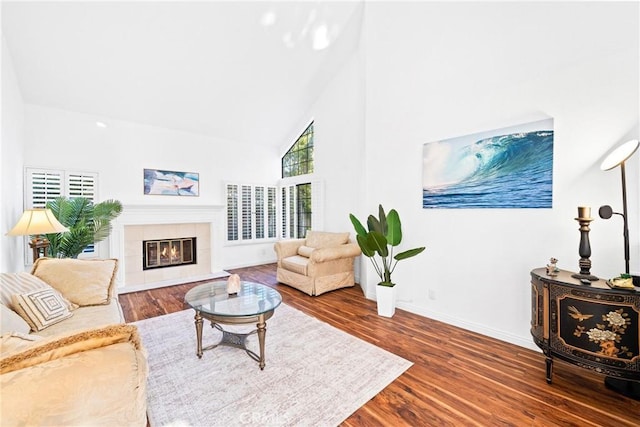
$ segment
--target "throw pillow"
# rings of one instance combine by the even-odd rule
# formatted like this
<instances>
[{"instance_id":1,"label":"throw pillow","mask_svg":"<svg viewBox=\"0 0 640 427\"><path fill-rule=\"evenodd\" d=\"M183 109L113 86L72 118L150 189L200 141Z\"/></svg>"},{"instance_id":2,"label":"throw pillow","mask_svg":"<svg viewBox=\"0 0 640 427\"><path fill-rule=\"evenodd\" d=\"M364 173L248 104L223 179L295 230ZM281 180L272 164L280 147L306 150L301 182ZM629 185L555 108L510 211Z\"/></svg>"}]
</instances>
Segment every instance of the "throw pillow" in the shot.
<instances>
[{"instance_id":1,"label":"throw pillow","mask_svg":"<svg viewBox=\"0 0 640 427\"><path fill-rule=\"evenodd\" d=\"M29 333L31 329L29 324L19 315L4 304L0 304L0 334L4 335L8 333Z\"/></svg>"},{"instance_id":2,"label":"throw pillow","mask_svg":"<svg viewBox=\"0 0 640 427\"><path fill-rule=\"evenodd\" d=\"M12 300L13 295L41 289L53 289L49 284L37 277L27 272L21 272L17 273L0 273L0 302L11 309L15 310ZM70 310L75 310L78 306L65 299L65 302Z\"/></svg>"},{"instance_id":3,"label":"throw pillow","mask_svg":"<svg viewBox=\"0 0 640 427\"><path fill-rule=\"evenodd\" d=\"M40 258L34 263L32 274L40 278L59 291L72 302L81 306L98 305L106 305L113 297L115 280L118 264L117 259L72 259Z\"/></svg>"},{"instance_id":4,"label":"throw pillow","mask_svg":"<svg viewBox=\"0 0 640 427\"><path fill-rule=\"evenodd\" d=\"M42 289L20 294L12 295L12 301L17 313L30 325L32 330L39 331L72 316L63 298L53 289Z\"/></svg>"},{"instance_id":5,"label":"throw pillow","mask_svg":"<svg viewBox=\"0 0 640 427\"><path fill-rule=\"evenodd\" d=\"M314 248L303 245L298 248L298 255L303 256L309 258L314 249Z\"/></svg>"}]
</instances>

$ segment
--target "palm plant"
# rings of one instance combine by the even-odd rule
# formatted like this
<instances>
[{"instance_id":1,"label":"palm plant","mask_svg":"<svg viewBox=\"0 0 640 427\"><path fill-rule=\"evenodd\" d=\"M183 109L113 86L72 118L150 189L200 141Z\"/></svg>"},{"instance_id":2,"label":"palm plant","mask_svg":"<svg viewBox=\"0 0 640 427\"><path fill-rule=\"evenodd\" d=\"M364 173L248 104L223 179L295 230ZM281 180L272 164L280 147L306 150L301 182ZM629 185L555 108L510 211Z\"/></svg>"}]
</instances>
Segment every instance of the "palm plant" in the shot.
<instances>
[{"instance_id":1,"label":"palm plant","mask_svg":"<svg viewBox=\"0 0 640 427\"><path fill-rule=\"evenodd\" d=\"M357 234L356 239L364 255L370 259L381 281L378 285L391 287L395 286L391 279L391 275L395 269L398 261L412 257L417 255L424 251L426 247L421 247L412 249L393 255L394 248L400 244L402 239L401 222L397 212L394 208L386 215L382 205L379 205L379 213L378 218L370 214L367 221L368 231L364 227L360 221L351 213L350 218ZM376 258L376 254L380 257L379 262Z\"/></svg>"},{"instance_id":2,"label":"palm plant","mask_svg":"<svg viewBox=\"0 0 640 427\"><path fill-rule=\"evenodd\" d=\"M50 256L75 258L89 246L107 238L111 231L111 221L117 217L122 211L122 204L116 200L108 200L95 204L91 200L82 197L70 198L61 197L48 202L46 206L52 211L60 223L69 228L69 232L50 234L46 235L50 243L49 250Z\"/></svg>"}]
</instances>

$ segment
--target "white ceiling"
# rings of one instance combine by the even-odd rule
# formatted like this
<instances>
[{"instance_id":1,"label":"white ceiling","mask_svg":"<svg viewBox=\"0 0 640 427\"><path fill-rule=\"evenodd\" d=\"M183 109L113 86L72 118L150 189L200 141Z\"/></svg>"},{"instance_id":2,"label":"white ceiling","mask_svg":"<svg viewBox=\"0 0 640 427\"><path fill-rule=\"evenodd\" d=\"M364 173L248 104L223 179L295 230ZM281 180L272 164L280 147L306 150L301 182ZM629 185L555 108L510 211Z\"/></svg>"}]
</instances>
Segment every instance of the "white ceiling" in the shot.
<instances>
[{"instance_id":1,"label":"white ceiling","mask_svg":"<svg viewBox=\"0 0 640 427\"><path fill-rule=\"evenodd\" d=\"M8 45L24 102L202 134L227 139L281 147L326 82L359 43L362 2L256 2L234 1L182 2L17 2L2 1L2 32ZM311 45L313 31L325 22L332 42L325 50L314 50Z\"/></svg>"}]
</instances>

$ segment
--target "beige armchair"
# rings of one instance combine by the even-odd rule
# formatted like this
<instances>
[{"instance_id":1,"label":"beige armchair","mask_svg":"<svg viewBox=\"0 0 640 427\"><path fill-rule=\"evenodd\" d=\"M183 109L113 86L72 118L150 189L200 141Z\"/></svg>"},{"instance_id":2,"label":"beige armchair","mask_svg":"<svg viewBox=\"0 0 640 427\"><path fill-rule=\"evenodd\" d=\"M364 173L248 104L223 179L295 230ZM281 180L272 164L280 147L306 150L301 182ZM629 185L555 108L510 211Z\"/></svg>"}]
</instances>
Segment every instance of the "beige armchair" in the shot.
<instances>
[{"instance_id":1,"label":"beige armchair","mask_svg":"<svg viewBox=\"0 0 640 427\"><path fill-rule=\"evenodd\" d=\"M293 239L285 240L275 243L274 248L277 255L277 278L279 282L293 287L311 295L319 295L325 292L345 287L349 287L355 285L354 272L354 259L361 254L359 246L349 241L349 233L338 233L314 231L308 231L305 239Z\"/></svg>"}]
</instances>

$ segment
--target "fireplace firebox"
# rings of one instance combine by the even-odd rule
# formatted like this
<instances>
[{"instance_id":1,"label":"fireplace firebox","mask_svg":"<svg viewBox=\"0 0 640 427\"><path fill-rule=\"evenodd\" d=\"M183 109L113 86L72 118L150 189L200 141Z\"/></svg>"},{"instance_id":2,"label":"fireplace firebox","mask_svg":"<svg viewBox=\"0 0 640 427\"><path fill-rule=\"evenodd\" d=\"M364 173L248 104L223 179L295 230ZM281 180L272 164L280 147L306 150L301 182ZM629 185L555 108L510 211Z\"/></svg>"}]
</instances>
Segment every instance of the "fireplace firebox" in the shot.
<instances>
[{"instance_id":1,"label":"fireplace firebox","mask_svg":"<svg viewBox=\"0 0 640 427\"><path fill-rule=\"evenodd\" d=\"M143 241L143 270L180 266L181 265L196 264L196 237L190 237L186 238L182 238L155 240L147 240Z\"/></svg>"}]
</instances>

